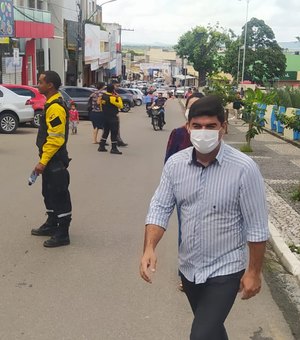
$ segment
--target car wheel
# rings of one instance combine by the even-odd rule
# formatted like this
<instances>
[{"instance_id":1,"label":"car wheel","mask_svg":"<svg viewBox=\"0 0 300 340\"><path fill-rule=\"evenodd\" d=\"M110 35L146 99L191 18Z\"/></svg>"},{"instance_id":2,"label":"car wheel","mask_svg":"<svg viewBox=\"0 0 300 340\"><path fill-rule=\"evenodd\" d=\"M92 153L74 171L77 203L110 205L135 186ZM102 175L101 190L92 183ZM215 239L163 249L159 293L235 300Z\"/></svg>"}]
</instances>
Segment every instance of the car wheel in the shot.
<instances>
[{"instance_id":1,"label":"car wheel","mask_svg":"<svg viewBox=\"0 0 300 340\"><path fill-rule=\"evenodd\" d=\"M0 115L0 132L6 134L14 133L16 130L18 126L18 119L16 115L12 113L8 112L5 112Z\"/></svg>"},{"instance_id":2,"label":"car wheel","mask_svg":"<svg viewBox=\"0 0 300 340\"><path fill-rule=\"evenodd\" d=\"M124 112L128 112L130 109L130 104L127 102L123 102L123 109L120 111Z\"/></svg>"},{"instance_id":3,"label":"car wheel","mask_svg":"<svg viewBox=\"0 0 300 340\"><path fill-rule=\"evenodd\" d=\"M34 114L34 118L32 122L31 121L31 125L35 128L39 128L40 124L40 116L42 113L42 111L36 111Z\"/></svg>"},{"instance_id":4,"label":"car wheel","mask_svg":"<svg viewBox=\"0 0 300 340\"><path fill-rule=\"evenodd\" d=\"M141 106L142 104L142 100L141 99L137 99L135 102L137 106Z\"/></svg>"}]
</instances>

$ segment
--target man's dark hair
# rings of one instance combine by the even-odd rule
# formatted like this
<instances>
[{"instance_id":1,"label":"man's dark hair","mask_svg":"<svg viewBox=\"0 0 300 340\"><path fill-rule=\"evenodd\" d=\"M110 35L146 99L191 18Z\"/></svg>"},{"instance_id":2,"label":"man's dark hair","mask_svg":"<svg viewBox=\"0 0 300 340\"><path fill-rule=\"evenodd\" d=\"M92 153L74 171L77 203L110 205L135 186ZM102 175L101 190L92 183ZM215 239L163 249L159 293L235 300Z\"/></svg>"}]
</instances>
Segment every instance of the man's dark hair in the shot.
<instances>
[{"instance_id":1,"label":"man's dark hair","mask_svg":"<svg viewBox=\"0 0 300 340\"><path fill-rule=\"evenodd\" d=\"M52 83L56 90L58 90L61 85L61 79L58 73L54 71L51 70L41 73L45 75L45 80L47 84Z\"/></svg>"},{"instance_id":2,"label":"man's dark hair","mask_svg":"<svg viewBox=\"0 0 300 340\"><path fill-rule=\"evenodd\" d=\"M105 83L103 82L97 82L96 85L95 85L98 90L102 89L105 85Z\"/></svg>"},{"instance_id":3,"label":"man's dark hair","mask_svg":"<svg viewBox=\"0 0 300 340\"><path fill-rule=\"evenodd\" d=\"M201 98L205 96L200 92L196 92L192 94L192 95L187 98L185 106L187 109L189 101L191 98Z\"/></svg>"},{"instance_id":4,"label":"man's dark hair","mask_svg":"<svg viewBox=\"0 0 300 340\"><path fill-rule=\"evenodd\" d=\"M108 84L106 90L107 92L112 93L114 92L114 85L112 84Z\"/></svg>"},{"instance_id":5,"label":"man's dark hair","mask_svg":"<svg viewBox=\"0 0 300 340\"><path fill-rule=\"evenodd\" d=\"M115 79L114 78L111 82L111 84L120 84L119 80Z\"/></svg>"},{"instance_id":6,"label":"man's dark hair","mask_svg":"<svg viewBox=\"0 0 300 340\"><path fill-rule=\"evenodd\" d=\"M210 96L205 96L194 102L190 108L189 113L188 119L189 123L190 121L193 117L208 116L216 116L217 118L220 122L222 125L225 121L225 116L224 109L221 98L215 95L208 95Z\"/></svg>"}]
</instances>

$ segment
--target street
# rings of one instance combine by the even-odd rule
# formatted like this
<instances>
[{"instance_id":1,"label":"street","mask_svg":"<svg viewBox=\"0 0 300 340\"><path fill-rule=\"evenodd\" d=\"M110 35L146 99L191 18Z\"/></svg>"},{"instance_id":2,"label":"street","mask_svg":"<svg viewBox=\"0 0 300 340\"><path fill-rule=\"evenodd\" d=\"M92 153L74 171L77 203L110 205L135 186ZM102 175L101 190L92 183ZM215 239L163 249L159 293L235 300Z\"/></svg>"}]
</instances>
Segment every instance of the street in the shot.
<instances>
[{"instance_id":1,"label":"street","mask_svg":"<svg viewBox=\"0 0 300 340\"><path fill-rule=\"evenodd\" d=\"M92 129L90 121L81 121L78 128L78 135L69 136L69 145L71 184L70 188L73 206L73 218L70 231L71 245L55 249L46 249L41 245L46 238L30 236L30 230L45 222L44 207L41 194L41 177L30 188L26 181L38 159L35 143L36 129L22 126L14 135L0 135L0 184L1 270L0 339L9 340L153 340L188 340L192 319L192 314L185 295L178 290L177 261L177 221L175 213L170 220L171 227L157 248L158 266L151 286L139 277L139 261L142 253L144 222L150 199L159 181L168 137L172 129L184 123L183 110L176 99L167 102L166 115L167 124L163 131L154 131L146 114L144 106L134 108L127 114L121 112L121 135L130 146L121 149L123 156L97 152L97 145L92 144ZM239 295L226 324L230 340L290 340L294 339L281 312L273 300L268 286L264 281L262 292L256 297L248 301L241 301Z\"/></svg>"}]
</instances>

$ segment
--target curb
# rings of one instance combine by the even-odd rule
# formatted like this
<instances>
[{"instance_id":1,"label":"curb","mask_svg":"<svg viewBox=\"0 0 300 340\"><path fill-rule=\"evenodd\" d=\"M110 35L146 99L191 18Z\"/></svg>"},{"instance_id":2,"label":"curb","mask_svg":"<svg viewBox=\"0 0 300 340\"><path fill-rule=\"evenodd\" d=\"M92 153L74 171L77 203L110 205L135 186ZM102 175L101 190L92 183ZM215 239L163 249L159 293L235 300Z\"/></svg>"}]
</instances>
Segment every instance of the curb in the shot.
<instances>
[{"instance_id":1,"label":"curb","mask_svg":"<svg viewBox=\"0 0 300 340\"><path fill-rule=\"evenodd\" d=\"M286 142L291 144L296 147L300 148L300 142L293 140L287 138L281 135L276 132L271 130L264 127L263 126L263 130L268 133Z\"/></svg>"},{"instance_id":2,"label":"curb","mask_svg":"<svg viewBox=\"0 0 300 340\"><path fill-rule=\"evenodd\" d=\"M283 239L280 233L274 225L270 222L269 223L270 236L269 240L275 252L279 258L279 259L287 271L297 278L297 279L300 284L300 262L297 257L293 254Z\"/></svg>"}]
</instances>

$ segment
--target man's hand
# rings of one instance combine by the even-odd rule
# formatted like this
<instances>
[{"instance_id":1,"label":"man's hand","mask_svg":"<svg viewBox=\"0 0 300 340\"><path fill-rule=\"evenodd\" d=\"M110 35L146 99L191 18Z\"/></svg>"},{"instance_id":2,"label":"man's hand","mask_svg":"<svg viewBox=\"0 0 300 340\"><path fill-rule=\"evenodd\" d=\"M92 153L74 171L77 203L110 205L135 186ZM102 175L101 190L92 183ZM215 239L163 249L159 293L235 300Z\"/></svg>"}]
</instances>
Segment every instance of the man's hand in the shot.
<instances>
[{"instance_id":1,"label":"man's hand","mask_svg":"<svg viewBox=\"0 0 300 340\"><path fill-rule=\"evenodd\" d=\"M156 267L157 259L153 249L151 248L147 248L149 249L146 249L143 256L142 257L140 265L140 274L141 276L146 282L151 283L152 283L151 273L153 273L156 271Z\"/></svg>"},{"instance_id":2,"label":"man's hand","mask_svg":"<svg viewBox=\"0 0 300 340\"><path fill-rule=\"evenodd\" d=\"M44 165L40 163L39 163L35 166L34 170L38 175L42 174L45 168L45 165Z\"/></svg>"},{"instance_id":3,"label":"man's hand","mask_svg":"<svg viewBox=\"0 0 300 340\"><path fill-rule=\"evenodd\" d=\"M243 293L241 298L244 300L249 299L259 293L261 288L261 274L259 273L246 271L241 279L240 284L240 288L239 292Z\"/></svg>"}]
</instances>

